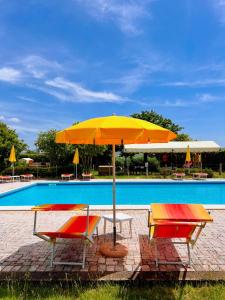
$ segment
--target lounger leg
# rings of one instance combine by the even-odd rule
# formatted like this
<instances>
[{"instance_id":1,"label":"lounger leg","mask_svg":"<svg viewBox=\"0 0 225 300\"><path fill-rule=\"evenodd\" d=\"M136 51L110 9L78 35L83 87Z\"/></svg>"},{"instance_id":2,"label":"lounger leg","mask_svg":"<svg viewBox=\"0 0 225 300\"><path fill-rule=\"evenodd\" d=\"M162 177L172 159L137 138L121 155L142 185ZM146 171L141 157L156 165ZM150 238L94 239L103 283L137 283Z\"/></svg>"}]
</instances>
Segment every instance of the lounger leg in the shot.
<instances>
[{"instance_id":1,"label":"lounger leg","mask_svg":"<svg viewBox=\"0 0 225 300\"><path fill-rule=\"evenodd\" d=\"M190 247L189 242L187 242L188 258L188 263L189 267L191 264L191 260Z\"/></svg>"},{"instance_id":2,"label":"lounger leg","mask_svg":"<svg viewBox=\"0 0 225 300\"><path fill-rule=\"evenodd\" d=\"M129 221L130 229L130 236L132 239L132 220Z\"/></svg>"},{"instance_id":3,"label":"lounger leg","mask_svg":"<svg viewBox=\"0 0 225 300\"><path fill-rule=\"evenodd\" d=\"M155 253L155 255L156 261L155 259L156 265L157 269L159 265L158 260L158 255L157 246L157 242L154 238Z\"/></svg>"},{"instance_id":4,"label":"lounger leg","mask_svg":"<svg viewBox=\"0 0 225 300\"><path fill-rule=\"evenodd\" d=\"M53 267L55 252L55 241L52 241L52 247L51 260L51 267Z\"/></svg>"},{"instance_id":5,"label":"lounger leg","mask_svg":"<svg viewBox=\"0 0 225 300\"><path fill-rule=\"evenodd\" d=\"M104 219L104 236L106 233L106 219Z\"/></svg>"},{"instance_id":6,"label":"lounger leg","mask_svg":"<svg viewBox=\"0 0 225 300\"><path fill-rule=\"evenodd\" d=\"M82 266L83 269L85 266L86 250L86 241L84 241L83 255Z\"/></svg>"}]
</instances>

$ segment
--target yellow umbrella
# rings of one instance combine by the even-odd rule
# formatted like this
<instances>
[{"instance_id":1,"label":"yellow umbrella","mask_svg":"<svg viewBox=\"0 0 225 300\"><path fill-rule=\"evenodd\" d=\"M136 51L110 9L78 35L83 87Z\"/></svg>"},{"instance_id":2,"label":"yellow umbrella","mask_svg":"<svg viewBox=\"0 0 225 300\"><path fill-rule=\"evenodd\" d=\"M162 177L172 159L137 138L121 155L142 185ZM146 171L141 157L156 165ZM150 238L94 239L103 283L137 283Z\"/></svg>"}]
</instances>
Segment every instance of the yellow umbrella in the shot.
<instances>
[{"instance_id":1,"label":"yellow umbrella","mask_svg":"<svg viewBox=\"0 0 225 300\"><path fill-rule=\"evenodd\" d=\"M190 151L190 147L188 144L187 148L186 153L185 163L189 164L191 161L191 155Z\"/></svg>"},{"instance_id":2,"label":"yellow umbrella","mask_svg":"<svg viewBox=\"0 0 225 300\"><path fill-rule=\"evenodd\" d=\"M12 170L12 174L14 177L14 164L16 161L15 149L14 145L13 145L10 152L9 160L12 164L13 169Z\"/></svg>"},{"instance_id":3,"label":"yellow umbrella","mask_svg":"<svg viewBox=\"0 0 225 300\"><path fill-rule=\"evenodd\" d=\"M79 163L79 152L77 147L74 154L73 163L75 166L76 164L76 180L77 178L77 166Z\"/></svg>"},{"instance_id":4,"label":"yellow umbrella","mask_svg":"<svg viewBox=\"0 0 225 300\"><path fill-rule=\"evenodd\" d=\"M176 134L155 124L142 120L130 117L118 116L110 116L90 119L79 123L61 131L56 134L56 142L59 143L82 144L90 144L103 145L112 144L113 184L113 234L114 248L116 244L116 191L115 178L116 180L115 171L115 145L124 144L143 143L166 142L176 138Z\"/></svg>"}]
</instances>

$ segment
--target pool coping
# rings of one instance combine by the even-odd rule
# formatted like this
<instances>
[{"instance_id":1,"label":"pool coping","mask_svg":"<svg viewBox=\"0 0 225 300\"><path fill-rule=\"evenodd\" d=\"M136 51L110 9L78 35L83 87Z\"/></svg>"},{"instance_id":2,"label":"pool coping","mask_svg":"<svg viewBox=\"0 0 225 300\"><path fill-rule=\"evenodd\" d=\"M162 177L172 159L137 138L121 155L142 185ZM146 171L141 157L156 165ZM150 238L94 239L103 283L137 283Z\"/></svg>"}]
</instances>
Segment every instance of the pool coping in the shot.
<instances>
[{"instance_id":1,"label":"pool coping","mask_svg":"<svg viewBox=\"0 0 225 300\"><path fill-rule=\"evenodd\" d=\"M49 184L56 184L58 183L65 184L91 183L112 182L112 179L94 179L90 181L83 181L79 180L77 181L73 180L69 181L53 180L49 181L43 180L34 181L30 182L23 186L14 188L4 192L0 192L0 196L11 193L15 192L18 190L25 189L29 187L35 186L35 185L44 183ZM217 179L195 180L190 179L184 180L162 179L117 179L117 182L157 182L172 183L176 182L187 183L212 182L224 182L225 184L225 179L215 178ZM116 205L117 210L147 210L151 208L151 204L147 205ZM0 206L0 211L32 211L32 206ZM214 210L225 210L225 204L221 205L221 204L206 204L202 205L207 209ZM90 205L90 210L112 210L113 206L111 205Z\"/></svg>"},{"instance_id":2,"label":"pool coping","mask_svg":"<svg viewBox=\"0 0 225 300\"><path fill-rule=\"evenodd\" d=\"M153 268L152 271L149 267L146 271L144 265L142 269L141 265L137 270L131 271L126 270L122 271L113 271L115 272L108 271L89 271L85 269L76 270L72 271L58 271L54 270L50 271L29 271L25 272L17 271L0 271L0 281L13 280L20 280L34 282L72 282L76 281L87 282L130 282L135 283L146 282L166 282L164 281L173 282L195 282L204 281L208 282L223 281L225 280L225 271L193 271L192 269L188 270L173 270L167 271Z\"/></svg>"}]
</instances>

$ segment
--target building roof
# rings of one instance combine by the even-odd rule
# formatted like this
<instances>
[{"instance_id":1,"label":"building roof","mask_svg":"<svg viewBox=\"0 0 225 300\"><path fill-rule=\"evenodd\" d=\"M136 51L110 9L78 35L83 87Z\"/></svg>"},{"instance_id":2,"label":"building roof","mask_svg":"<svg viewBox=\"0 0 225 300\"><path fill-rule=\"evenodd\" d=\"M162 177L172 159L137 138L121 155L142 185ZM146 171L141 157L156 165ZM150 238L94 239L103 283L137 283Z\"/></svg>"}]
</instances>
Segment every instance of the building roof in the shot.
<instances>
[{"instance_id":1,"label":"building roof","mask_svg":"<svg viewBox=\"0 0 225 300\"><path fill-rule=\"evenodd\" d=\"M213 141L188 141L182 142L176 141L174 142L162 143L136 144L124 145L124 151L130 153L164 153L168 152L168 153L172 152L177 153L185 153L187 149L188 144L191 152L201 153L202 152L216 152L220 150L221 148L218 144Z\"/></svg>"}]
</instances>

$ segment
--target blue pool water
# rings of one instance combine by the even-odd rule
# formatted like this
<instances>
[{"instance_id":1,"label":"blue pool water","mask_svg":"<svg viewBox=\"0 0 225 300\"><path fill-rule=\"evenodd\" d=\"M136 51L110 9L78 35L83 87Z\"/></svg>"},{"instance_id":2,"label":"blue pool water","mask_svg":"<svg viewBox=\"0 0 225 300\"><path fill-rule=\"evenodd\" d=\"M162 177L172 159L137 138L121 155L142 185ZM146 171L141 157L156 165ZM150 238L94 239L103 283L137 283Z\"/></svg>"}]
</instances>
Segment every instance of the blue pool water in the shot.
<instances>
[{"instance_id":1,"label":"blue pool water","mask_svg":"<svg viewBox=\"0 0 225 300\"><path fill-rule=\"evenodd\" d=\"M116 187L117 185L117 204L124 205L148 205L151 203L191 203L214 204L225 204L225 182L117 182ZM80 183L61 183L51 184L47 183L35 184L31 186L3 194L0 195L0 206L14 206L35 205L47 203L86 203L92 205L112 205L112 184L109 182L92 182Z\"/></svg>"}]
</instances>

